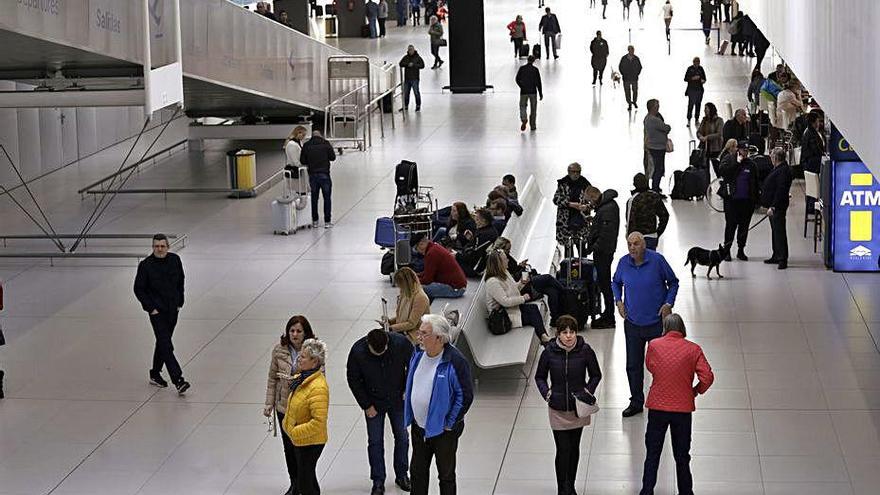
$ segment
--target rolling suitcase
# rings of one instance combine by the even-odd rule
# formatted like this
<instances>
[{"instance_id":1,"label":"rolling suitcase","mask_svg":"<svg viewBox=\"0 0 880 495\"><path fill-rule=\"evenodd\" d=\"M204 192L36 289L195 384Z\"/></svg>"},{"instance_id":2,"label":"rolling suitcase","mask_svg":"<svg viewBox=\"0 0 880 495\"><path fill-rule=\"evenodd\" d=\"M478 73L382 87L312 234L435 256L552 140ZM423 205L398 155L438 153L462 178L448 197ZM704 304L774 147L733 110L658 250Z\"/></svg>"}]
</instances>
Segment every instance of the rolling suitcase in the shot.
<instances>
[{"instance_id":1,"label":"rolling suitcase","mask_svg":"<svg viewBox=\"0 0 880 495\"><path fill-rule=\"evenodd\" d=\"M374 239L375 244L384 248L394 248L397 242L403 240L408 240L409 236L406 231L398 230L394 223L393 219L389 217L381 217L376 220Z\"/></svg>"},{"instance_id":2,"label":"rolling suitcase","mask_svg":"<svg viewBox=\"0 0 880 495\"><path fill-rule=\"evenodd\" d=\"M285 167L283 174L282 196L273 200L271 205L273 233L284 235L295 234L299 229L311 227L311 223L308 208L310 201L310 188L308 180L307 167Z\"/></svg>"},{"instance_id":3,"label":"rolling suitcase","mask_svg":"<svg viewBox=\"0 0 880 495\"><path fill-rule=\"evenodd\" d=\"M595 280L595 270L591 261L582 257L562 259L556 277L564 289L561 296L562 313L575 317L581 329L585 328L590 318L596 314L596 307L595 302L597 295ZM568 247L567 251L573 253L574 239L569 238L566 243ZM584 251L583 238L578 236L579 247L578 256Z\"/></svg>"},{"instance_id":4,"label":"rolling suitcase","mask_svg":"<svg viewBox=\"0 0 880 495\"><path fill-rule=\"evenodd\" d=\"M273 230L273 234L280 235L289 235L295 233L296 217L295 209L292 201L285 201L281 197L271 202L271 209Z\"/></svg>"},{"instance_id":5,"label":"rolling suitcase","mask_svg":"<svg viewBox=\"0 0 880 495\"><path fill-rule=\"evenodd\" d=\"M725 55L730 42L728 41L730 40L723 40L718 50L717 54L720 55Z\"/></svg>"},{"instance_id":6,"label":"rolling suitcase","mask_svg":"<svg viewBox=\"0 0 880 495\"><path fill-rule=\"evenodd\" d=\"M706 193L707 185L705 179L705 171L694 167L689 167L683 171L675 171L673 175L674 184L670 197L674 200L682 199L684 200L703 199Z\"/></svg>"},{"instance_id":7,"label":"rolling suitcase","mask_svg":"<svg viewBox=\"0 0 880 495\"><path fill-rule=\"evenodd\" d=\"M532 50L532 54L535 58L536 59L541 59L541 57L542 51L540 43L536 43L533 47Z\"/></svg>"},{"instance_id":8,"label":"rolling suitcase","mask_svg":"<svg viewBox=\"0 0 880 495\"><path fill-rule=\"evenodd\" d=\"M527 44L523 44L520 48L519 53L519 57L522 58L527 58L529 54L530 48L531 47Z\"/></svg>"},{"instance_id":9,"label":"rolling suitcase","mask_svg":"<svg viewBox=\"0 0 880 495\"><path fill-rule=\"evenodd\" d=\"M397 192L397 196L404 196L418 193L419 187L417 167L417 163L405 160L403 160L395 167L395 181Z\"/></svg>"}]
</instances>

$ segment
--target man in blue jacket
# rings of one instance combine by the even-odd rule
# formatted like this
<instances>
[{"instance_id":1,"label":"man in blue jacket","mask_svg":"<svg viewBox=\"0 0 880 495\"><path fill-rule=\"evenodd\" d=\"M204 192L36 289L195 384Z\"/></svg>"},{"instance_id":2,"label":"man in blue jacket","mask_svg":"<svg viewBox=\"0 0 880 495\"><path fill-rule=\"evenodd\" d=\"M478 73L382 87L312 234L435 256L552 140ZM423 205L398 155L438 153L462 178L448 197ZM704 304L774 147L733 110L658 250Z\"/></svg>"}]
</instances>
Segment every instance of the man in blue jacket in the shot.
<instances>
[{"instance_id":1,"label":"man in blue jacket","mask_svg":"<svg viewBox=\"0 0 880 495\"><path fill-rule=\"evenodd\" d=\"M662 318L670 314L679 288L679 282L671 267L662 255L654 251L647 250L643 235L638 232L633 232L627 237L628 253L619 260L613 279L612 288L619 314L624 319L626 347L626 369L631 394L629 406L623 411L623 417L630 417L642 412L644 405L644 365L645 349L648 342L662 335Z\"/></svg>"},{"instance_id":2,"label":"man in blue jacket","mask_svg":"<svg viewBox=\"0 0 880 495\"><path fill-rule=\"evenodd\" d=\"M451 328L446 319L439 315L429 314L424 316L417 334L421 348L415 352L410 363L404 398L404 410L405 424L411 426L412 448L410 472L413 495L427 495L431 459L435 457L439 481L440 495L456 495L455 465L458 440L464 429L463 419L473 400L473 386L469 363L451 343Z\"/></svg>"}]
</instances>

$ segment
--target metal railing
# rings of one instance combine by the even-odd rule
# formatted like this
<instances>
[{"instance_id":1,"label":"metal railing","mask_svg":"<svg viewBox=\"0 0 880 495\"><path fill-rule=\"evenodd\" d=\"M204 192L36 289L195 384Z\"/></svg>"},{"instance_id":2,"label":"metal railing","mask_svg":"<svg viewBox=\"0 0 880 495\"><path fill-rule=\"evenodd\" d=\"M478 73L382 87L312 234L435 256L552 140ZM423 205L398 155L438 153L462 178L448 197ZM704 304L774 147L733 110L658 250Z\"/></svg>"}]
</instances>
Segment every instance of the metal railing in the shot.
<instances>
[{"instance_id":1,"label":"metal railing","mask_svg":"<svg viewBox=\"0 0 880 495\"><path fill-rule=\"evenodd\" d=\"M171 151L181 146L185 146L188 140L184 139L173 144L121 169L114 173L104 177L78 190L76 194L80 194L82 199L85 199L84 193L95 194L104 194L111 190L101 188L99 192L93 191L94 188L114 179L115 178L124 174L132 169L136 169L145 163L152 161L155 163L155 160L165 153L171 154Z\"/></svg>"},{"instance_id":2,"label":"metal railing","mask_svg":"<svg viewBox=\"0 0 880 495\"><path fill-rule=\"evenodd\" d=\"M45 258L50 260L50 266L54 266L54 259L110 259L129 258L142 259L147 257L152 253L110 252L20 252L6 253L0 252L0 258L14 259L19 258ZM140 234L88 234L83 238L104 239L141 239L146 235ZM183 249L187 239L187 235L168 235L169 239L173 239L169 245L169 249ZM47 237L23 235L8 235L2 237L5 243L6 239L42 239ZM68 235L72 238L78 238L80 234L75 235ZM152 234L146 237L152 238Z\"/></svg>"},{"instance_id":3,"label":"metal railing","mask_svg":"<svg viewBox=\"0 0 880 495\"><path fill-rule=\"evenodd\" d=\"M391 94L391 107L390 112L392 129L396 129L394 116L396 112L394 102L397 96L402 94L402 78L401 74L402 70L398 71L394 70L396 66L395 64L386 63L382 69L388 89L375 97L364 106L364 114L366 115L367 139L367 146L372 147L372 113L379 109L380 133L382 140L385 136L384 117L385 112L381 101ZM406 120L406 115L403 111L403 119Z\"/></svg>"},{"instance_id":4,"label":"metal railing","mask_svg":"<svg viewBox=\"0 0 880 495\"><path fill-rule=\"evenodd\" d=\"M365 150L367 145L367 135L363 120L361 100L363 92L368 91L369 85L365 83L335 99L325 107L324 134L327 140L335 144L333 146L341 149L346 148ZM345 130L345 134L341 135L340 130ZM349 126L353 126L350 130L344 129ZM350 143L346 147L342 143ZM336 126L341 126L341 129Z\"/></svg>"}]
</instances>

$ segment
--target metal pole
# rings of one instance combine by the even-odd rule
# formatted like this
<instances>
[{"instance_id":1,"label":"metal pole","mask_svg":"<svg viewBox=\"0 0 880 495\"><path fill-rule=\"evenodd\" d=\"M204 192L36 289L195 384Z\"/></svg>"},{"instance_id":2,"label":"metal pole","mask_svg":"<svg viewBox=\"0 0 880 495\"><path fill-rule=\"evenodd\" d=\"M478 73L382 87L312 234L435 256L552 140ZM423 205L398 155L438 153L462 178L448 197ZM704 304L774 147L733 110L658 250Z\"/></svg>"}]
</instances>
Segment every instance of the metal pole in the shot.
<instances>
[{"instance_id":1,"label":"metal pole","mask_svg":"<svg viewBox=\"0 0 880 495\"><path fill-rule=\"evenodd\" d=\"M152 115L151 108L152 108L150 95L151 83L151 72L152 68L151 61L151 50L150 43L151 39L150 30L150 17L149 0L143 0L142 4L143 26L143 60L144 96L144 114L147 121L151 120Z\"/></svg>"}]
</instances>

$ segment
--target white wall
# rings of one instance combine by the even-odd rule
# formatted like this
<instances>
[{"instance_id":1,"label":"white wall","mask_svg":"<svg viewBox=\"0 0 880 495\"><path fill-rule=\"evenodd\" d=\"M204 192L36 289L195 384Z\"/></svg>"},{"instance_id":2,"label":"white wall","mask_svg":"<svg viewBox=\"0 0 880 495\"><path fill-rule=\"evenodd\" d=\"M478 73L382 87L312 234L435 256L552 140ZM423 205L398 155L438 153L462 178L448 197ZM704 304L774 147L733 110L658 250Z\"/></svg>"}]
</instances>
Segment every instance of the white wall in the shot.
<instances>
[{"instance_id":1,"label":"white wall","mask_svg":"<svg viewBox=\"0 0 880 495\"><path fill-rule=\"evenodd\" d=\"M880 0L739 0L740 6L755 22L817 99L827 113L875 175L880 179L880 92L877 88L880 72Z\"/></svg>"}]
</instances>

